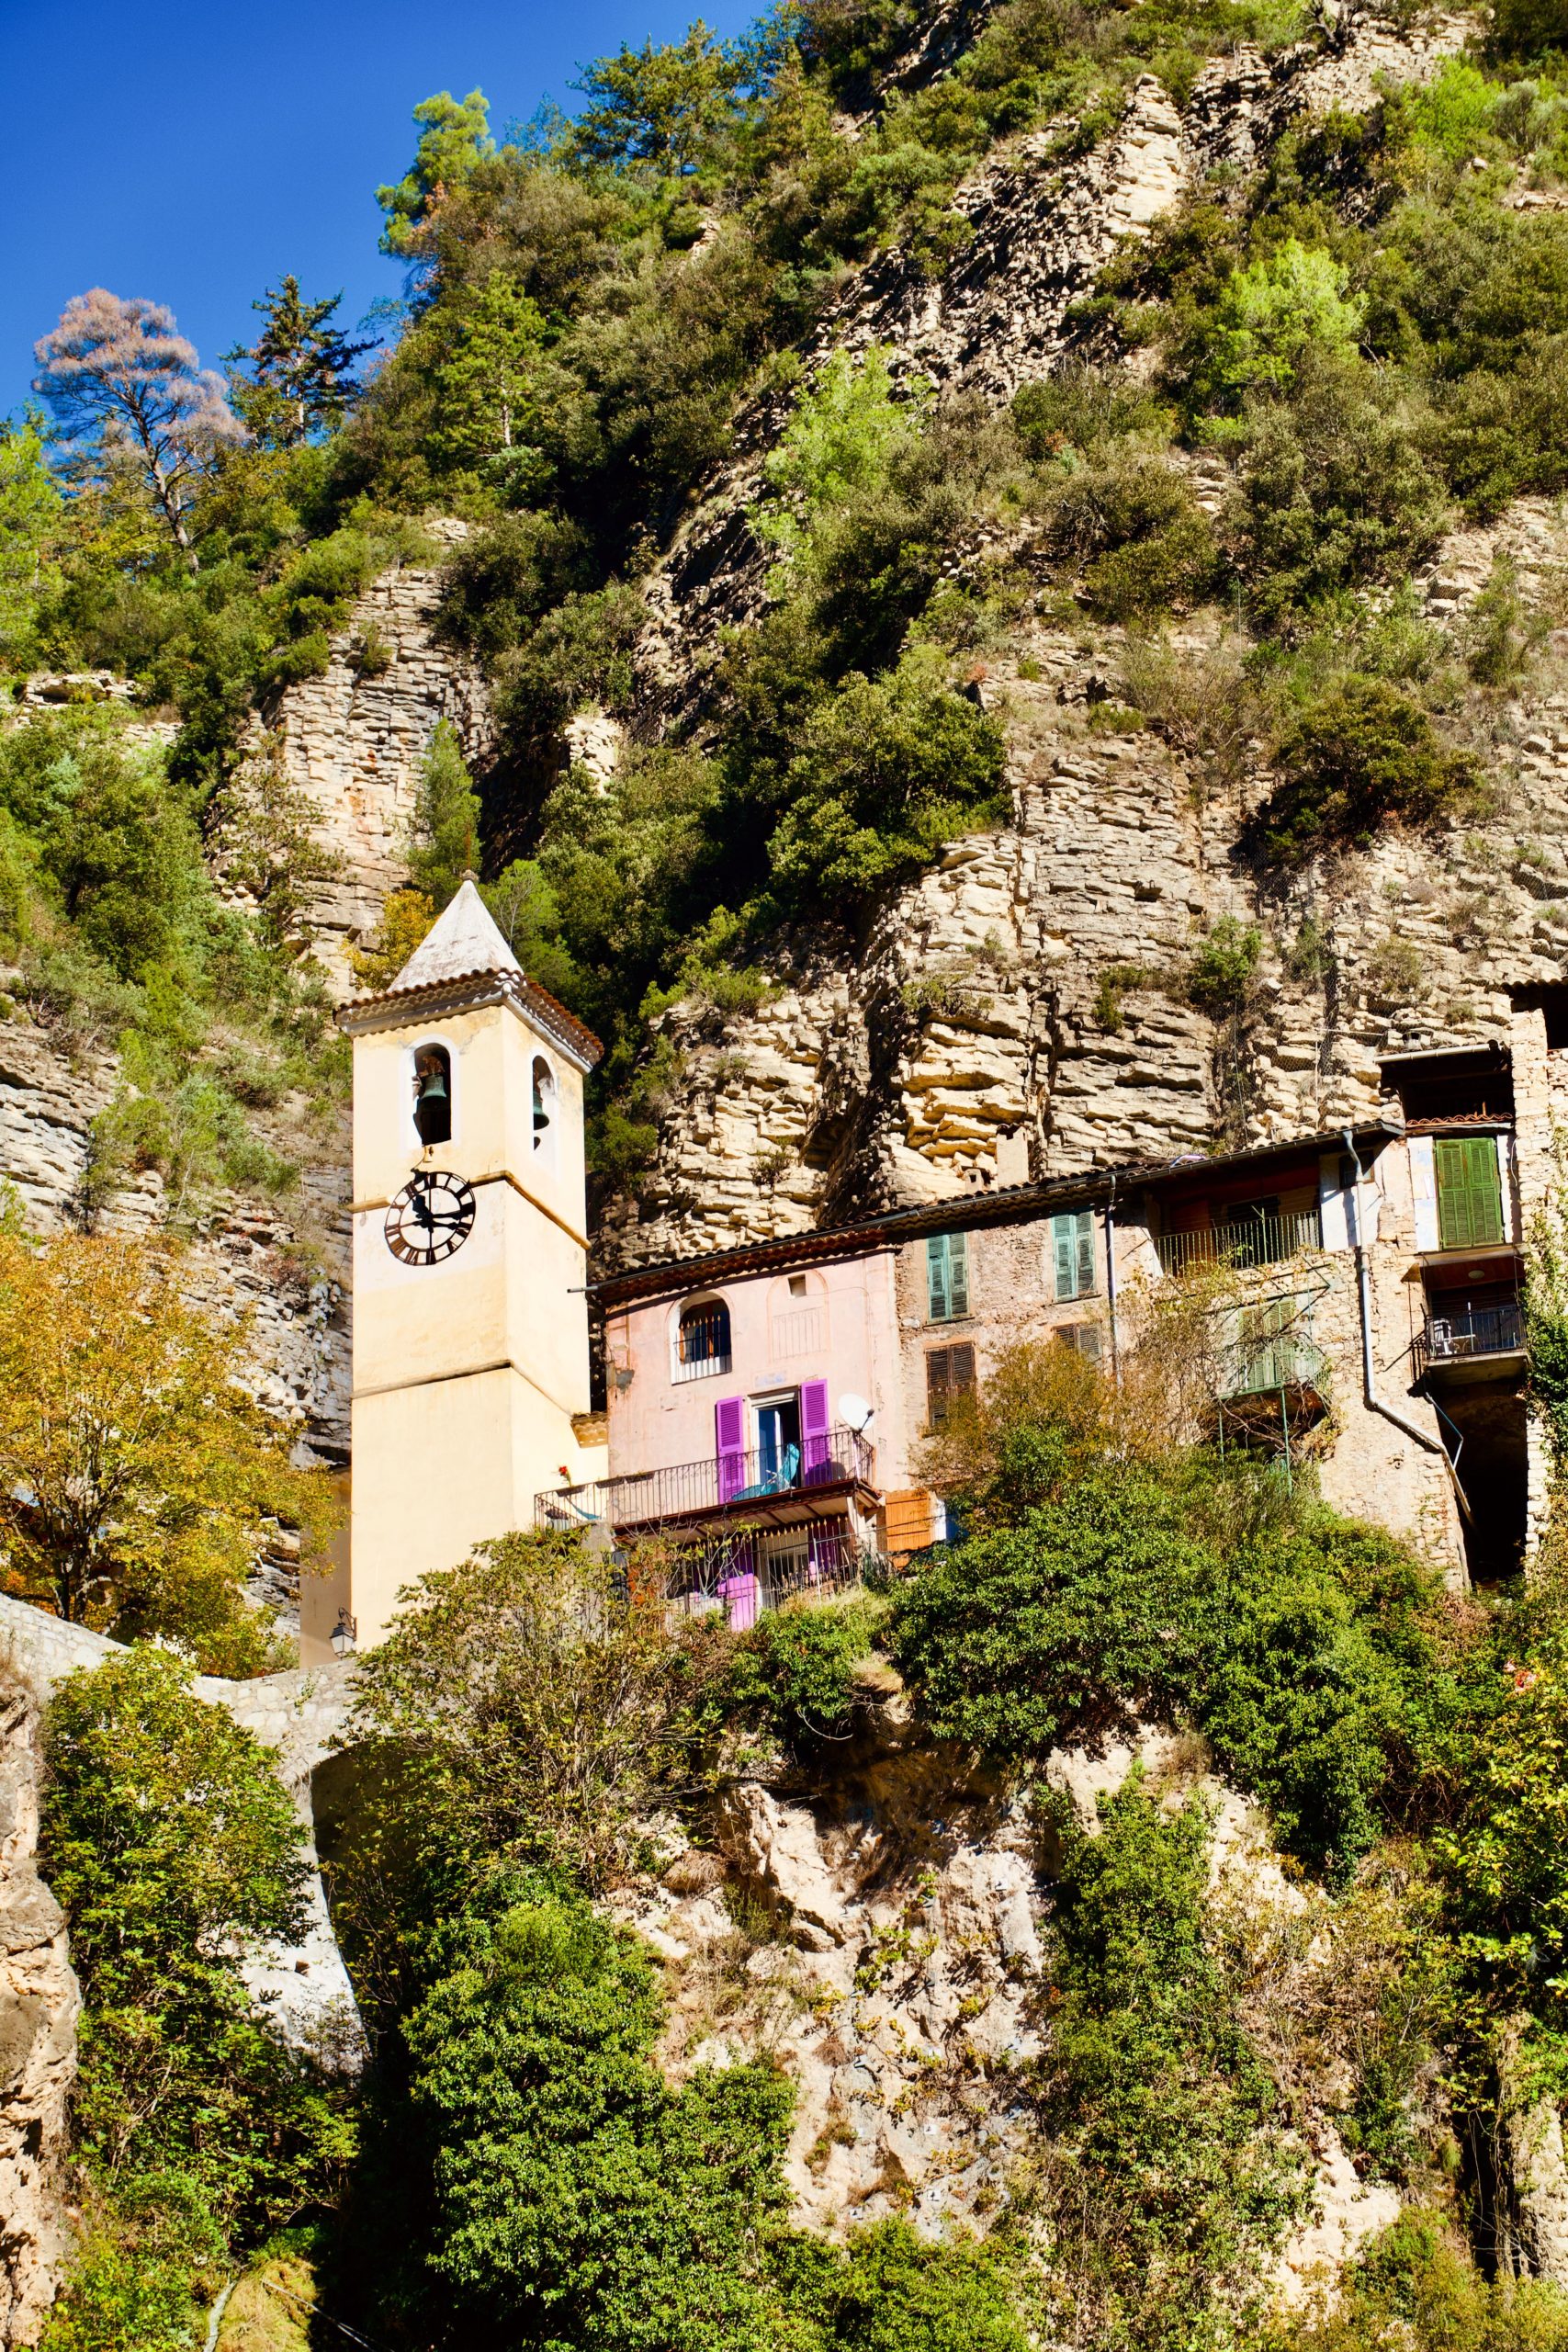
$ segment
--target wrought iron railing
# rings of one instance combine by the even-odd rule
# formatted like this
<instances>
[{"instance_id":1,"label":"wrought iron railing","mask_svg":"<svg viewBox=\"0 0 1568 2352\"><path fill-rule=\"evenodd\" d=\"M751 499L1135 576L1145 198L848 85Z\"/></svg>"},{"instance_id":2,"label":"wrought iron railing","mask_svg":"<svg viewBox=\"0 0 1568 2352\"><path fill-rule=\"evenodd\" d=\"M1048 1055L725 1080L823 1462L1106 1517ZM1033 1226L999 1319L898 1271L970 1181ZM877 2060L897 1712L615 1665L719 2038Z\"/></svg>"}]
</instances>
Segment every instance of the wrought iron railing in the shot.
<instances>
[{"instance_id":1,"label":"wrought iron railing","mask_svg":"<svg viewBox=\"0 0 1568 2352\"><path fill-rule=\"evenodd\" d=\"M1427 1315L1415 1346L1419 1369L1423 1371L1438 1364L1522 1351L1526 1344L1522 1308L1517 1300L1487 1307L1466 1307Z\"/></svg>"},{"instance_id":2,"label":"wrought iron railing","mask_svg":"<svg viewBox=\"0 0 1568 2352\"><path fill-rule=\"evenodd\" d=\"M698 1461L541 1493L536 1496L536 1527L563 1529L606 1523L616 1530L724 1510L740 1513L775 1504L780 1498L837 1484L874 1485L874 1448L862 1434L845 1428L832 1428L772 1452L727 1450Z\"/></svg>"},{"instance_id":3,"label":"wrought iron railing","mask_svg":"<svg viewBox=\"0 0 1568 2352\"><path fill-rule=\"evenodd\" d=\"M816 1600L853 1587L862 1580L870 1557L841 1516L832 1520L813 1520L773 1535L728 1527L698 1543L682 1545L661 1567L662 1598L676 1610L694 1616L721 1614L734 1630L746 1631L761 1614L793 1599Z\"/></svg>"},{"instance_id":4,"label":"wrought iron railing","mask_svg":"<svg viewBox=\"0 0 1568 2352\"><path fill-rule=\"evenodd\" d=\"M1162 1268L1167 1273L1179 1274L1197 1265L1221 1264L1245 1268L1281 1262L1303 1251L1319 1250L1322 1246L1321 1218L1316 1208L1296 1214L1249 1218L1246 1222L1161 1234L1156 1244Z\"/></svg>"}]
</instances>

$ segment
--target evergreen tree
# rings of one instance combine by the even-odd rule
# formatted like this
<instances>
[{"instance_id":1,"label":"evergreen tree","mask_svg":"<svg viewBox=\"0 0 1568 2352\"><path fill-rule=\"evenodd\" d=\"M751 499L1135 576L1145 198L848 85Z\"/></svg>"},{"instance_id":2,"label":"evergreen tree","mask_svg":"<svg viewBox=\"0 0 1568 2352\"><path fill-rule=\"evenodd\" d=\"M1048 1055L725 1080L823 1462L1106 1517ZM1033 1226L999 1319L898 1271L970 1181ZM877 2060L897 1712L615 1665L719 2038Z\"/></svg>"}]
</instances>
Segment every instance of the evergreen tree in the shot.
<instances>
[{"instance_id":1,"label":"evergreen tree","mask_svg":"<svg viewBox=\"0 0 1568 2352\"><path fill-rule=\"evenodd\" d=\"M663 175L686 176L696 171L721 135L739 119L742 89L754 77L754 62L741 45L719 40L699 18L681 42L655 46L649 39L639 51L624 45L615 56L596 61L574 85L591 102L574 128L571 141L583 159L597 164L649 164Z\"/></svg>"},{"instance_id":2,"label":"evergreen tree","mask_svg":"<svg viewBox=\"0 0 1568 2352\"><path fill-rule=\"evenodd\" d=\"M418 262L424 256L426 229L444 192L469 177L478 163L496 152L488 131L488 101L477 87L459 102L444 91L416 106L412 119L423 127L412 165L399 183L380 187L376 200L387 216L379 249L394 256Z\"/></svg>"},{"instance_id":3,"label":"evergreen tree","mask_svg":"<svg viewBox=\"0 0 1568 2352\"><path fill-rule=\"evenodd\" d=\"M196 347L179 334L169 309L141 299L124 300L97 287L70 300L57 326L34 346L39 371L33 387L44 397L65 441L82 461L102 465L128 453L138 465L191 572L199 563L185 519L196 480L223 445L239 440L243 430L216 372L201 369Z\"/></svg>"},{"instance_id":4,"label":"evergreen tree","mask_svg":"<svg viewBox=\"0 0 1568 2352\"><path fill-rule=\"evenodd\" d=\"M510 460L509 471L528 461L532 434L538 419L537 370L547 328L539 307L500 270L493 270L468 306L452 354L435 373L440 424L434 443L439 452L460 465Z\"/></svg>"},{"instance_id":5,"label":"evergreen tree","mask_svg":"<svg viewBox=\"0 0 1568 2352\"><path fill-rule=\"evenodd\" d=\"M289 448L337 425L357 390L352 375L355 362L377 346L375 341L351 342L333 322L343 294L306 303L296 277L289 274L252 306L265 321L261 334L251 346L239 345L222 356L232 368L249 362L250 374L231 376L234 403L254 439L265 446Z\"/></svg>"},{"instance_id":6,"label":"evergreen tree","mask_svg":"<svg viewBox=\"0 0 1568 2352\"><path fill-rule=\"evenodd\" d=\"M0 420L0 662L30 650L33 615L45 570L45 551L60 514L62 498L47 465L40 415L33 409L19 424Z\"/></svg>"},{"instance_id":7,"label":"evergreen tree","mask_svg":"<svg viewBox=\"0 0 1568 2352\"><path fill-rule=\"evenodd\" d=\"M466 870L478 864L480 802L462 757L457 732L450 721L443 719L436 727L423 761L415 796L409 861L415 887L431 899L438 911L456 894Z\"/></svg>"}]
</instances>

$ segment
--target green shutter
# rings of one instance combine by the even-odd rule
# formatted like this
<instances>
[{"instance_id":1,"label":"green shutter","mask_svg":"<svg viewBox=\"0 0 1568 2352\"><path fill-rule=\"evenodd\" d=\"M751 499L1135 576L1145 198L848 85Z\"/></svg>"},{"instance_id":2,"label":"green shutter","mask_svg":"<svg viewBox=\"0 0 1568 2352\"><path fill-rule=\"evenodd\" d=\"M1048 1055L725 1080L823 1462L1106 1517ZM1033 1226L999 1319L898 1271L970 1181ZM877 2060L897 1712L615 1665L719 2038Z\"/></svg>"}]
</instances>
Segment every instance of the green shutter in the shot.
<instances>
[{"instance_id":1,"label":"green shutter","mask_svg":"<svg viewBox=\"0 0 1568 2352\"><path fill-rule=\"evenodd\" d=\"M1078 1296L1092 1295L1096 1287L1095 1275L1094 1226L1092 1210L1079 1212L1077 1218L1077 1261Z\"/></svg>"},{"instance_id":2,"label":"green shutter","mask_svg":"<svg viewBox=\"0 0 1568 2352\"><path fill-rule=\"evenodd\" d=\"M928 1319L934 1322L950 1320L967 1316L969 1309L969 1286L965 1235L960 1234L931 1237L927 1242Z\"/></svg>"},{"instance_id":3,"label":"green shutter","mask_svg":"<svg viewBox=\"0 0 1568 2352\"><path fill-rule=\"evenodd\" d=\"M927 1244L928 1313L930 1321L939 1321L950 1319L949 1261L946 1237L931 1237Z\"/></svg>"},{"instance_id":4,"label":"green shutter","mask_svg":"<svg viewBox=\"0 0 1568 2352\"><path fill-rule=\"evenodd\" d=\"M1093 1212L1087 1211L1056 1215L1051 1220L1055 1264L1055 1296L1063 1302L1093 1293L1095 1286L1095 1250Z\"/></svg>"},{"instance_id":5,"label":"green shutter","mask_svg":"<svg viewBox=\"0 0 1568 2352\"><path fill-rule=\"evenodd\" d=\"M1435 1165L1440 1249L1460 1250L1500 1243L1504 1238L1500 1182L1495 1138L1488 1136L1438 1139L1435 1146Z\"/></svg>"},{"instance_id":6,"label":"green shutter","mask_svg":"<svg viewBox=\"0 0 1568 2352\"><path fill-rule=\"evenodd\" d=\"M961 1233L948 1238L949 1258L949 1312L953 1318L966 1317L969 1311L969 1286L966 1243L966 1236Z\"/></svg>"}]
</instances>

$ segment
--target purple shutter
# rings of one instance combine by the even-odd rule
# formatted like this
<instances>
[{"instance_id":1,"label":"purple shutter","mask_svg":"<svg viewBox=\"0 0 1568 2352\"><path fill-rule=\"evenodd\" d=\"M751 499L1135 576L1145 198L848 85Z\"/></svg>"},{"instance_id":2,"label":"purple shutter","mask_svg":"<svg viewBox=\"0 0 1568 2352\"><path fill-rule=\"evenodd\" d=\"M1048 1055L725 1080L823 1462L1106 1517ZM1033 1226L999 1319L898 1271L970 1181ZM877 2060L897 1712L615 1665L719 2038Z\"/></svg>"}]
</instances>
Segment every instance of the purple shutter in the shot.
<instances>
[{"instance_id":1,"label":"purple shutter","mask_svg":"<svg viewBox=\"0 0 1568 2352\"><path fill-rule=\"evenodd\" d=\"M800 1421L802 1443L803 1483L820 1483L832 1474L829 1455L829 1385L825 1380L803 1382L800 1391Z\"/></svg>"},{"instance_id":2,"label":"purple shutter","mask_svg":"<svg viewBox=\"0 0 1568 2352\"><path fill-rule=\"evenodd\" d=\"M718 1500L728 1503L745 1485L745 1402L742 1396L718 1399L715 1406Z\"/></svg>"}]
</instances>

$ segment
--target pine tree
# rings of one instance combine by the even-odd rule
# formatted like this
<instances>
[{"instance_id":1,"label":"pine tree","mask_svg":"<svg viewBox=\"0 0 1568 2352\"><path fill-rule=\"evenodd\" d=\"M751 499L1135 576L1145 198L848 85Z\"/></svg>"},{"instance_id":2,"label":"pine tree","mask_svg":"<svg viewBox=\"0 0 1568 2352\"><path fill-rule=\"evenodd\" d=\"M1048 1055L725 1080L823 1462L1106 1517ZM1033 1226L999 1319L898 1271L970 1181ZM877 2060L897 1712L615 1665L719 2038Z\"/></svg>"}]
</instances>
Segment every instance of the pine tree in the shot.
<instances>
[{"instance_id":1,"label":"pine tree","mask_svg":"<svg viewBox=\"0 0 1568 2352\"><path fill-rule=\"evenodd\" d=\"M312 302L304 301L296 276L289 274L251 306L265 318L264 329L253 345L237 347L222 356L232 368L249 362L249 374L231 376L234 402L254 439L265 446L291 448L336 425L357 392L353 372L356 361L377 346L375 341L351 342L333 322L343 294Z\"/></svg>"},{"instance_id":2,"label":"pine tree","mask_svg":"<svg viewBox=\"0 0 1568 2352\"><path fill-rule=\"evenodd\" d=\"M421 768L412 816L409 861L414 883L440 910L455 895L466 870L478 864L480 803L463 759L457 730L449 720L438 722Z\"/></svg>"},{"instance_id":3,"label":"pine tree","mask_svg":"<svg viewBox=\"0 0 1568 2352\"><path fill-rule=\"evenodd\" d=\"M243 430L229 405L223 383L214 371L201 369L195 347L179 334L169 309L141 299L121 299L98 287L70 300L57 326L34 346L39 372L33 388L44 396L67 449L83 462L101 466L128 452L139 467L191 572L199 568L185 519L195 480L222 445L241 439Z\"/></svg>"},{"instance_id":4,"label":"pine tree","mask_svg":"<svg viewBox=\"0 0 1568 2352\"><path fill-rule=\"evenodd\" d=\"M441 454L457 464L480 464L526 450L538 417L537 372L547 328L539 307L500 270L493 270L468 307L451 356L436 373L440 424L434 443Z\"/></svg>"}]
</instances>

